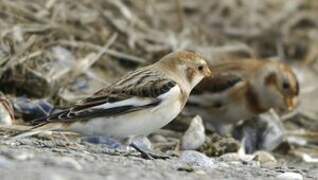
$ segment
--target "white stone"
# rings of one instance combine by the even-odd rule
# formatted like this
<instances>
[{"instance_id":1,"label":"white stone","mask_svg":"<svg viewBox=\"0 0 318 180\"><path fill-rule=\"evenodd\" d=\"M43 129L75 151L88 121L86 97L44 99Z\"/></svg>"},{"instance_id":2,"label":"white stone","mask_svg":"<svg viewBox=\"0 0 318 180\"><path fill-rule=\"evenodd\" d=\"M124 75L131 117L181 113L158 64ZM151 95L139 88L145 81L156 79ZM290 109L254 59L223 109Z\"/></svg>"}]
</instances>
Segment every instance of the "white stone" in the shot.
<instances>
[{"instance_id":1,"label":"white stone","mask_svg":"<svg viewBox=\"0 0 318 180\"><path fill-rule=\"evenodd\" d=\"M77 170L81 170L83 169L80 163L74 159L69 157L63 157L59 159L60 163L66 167L69 167Z\"/></svg>"},{"instance_id":2,"label":"white stone","mask_svg":"<svg viewBox=\"0 0 318 180\"><path fill-rule=\"evenodd\" d=\"M303 176L301 174L292 172L286 172L277 176L277 179L282 180L303 180Z\"/></svg>"},{"instance_id":3,"label":"white stone","mask_svg":"<svg viewBox=\"0 0 318 180\"><path fill-rule=\"evenodd\" d=\"M214 167L214 163L212 159L206 156L206 155L196 151L191 150L187 150L182 152L180 157L180 161L187 164L188 165L196 167L209 168L210 168Z\"/></svg>"},{"instance_id":4,"label":"white stone","mask_svg":"<svg viewBox=\"0 0 318 180\"><path fill-rule=\"evenodd\" d=\"M254 156L254 160L260 162L261 164L266 163L277 163L277 161L275 157L270 153L265 151L256 151L258 152L254 153L255 157Z\"/></svg>"},{"instance_id":5,"label":"white stone","mask_svg":"<svg viewBox=\"0 0 318 180\"><path fill-rule=\"evenodd\" d=\"M181 147L184 150L194 150L200 147L205 141L206 136L205 134L205 130L202 119L201 117L197 115L193 118L189 127L182 138Z\"/></svg>"}]
</instances>

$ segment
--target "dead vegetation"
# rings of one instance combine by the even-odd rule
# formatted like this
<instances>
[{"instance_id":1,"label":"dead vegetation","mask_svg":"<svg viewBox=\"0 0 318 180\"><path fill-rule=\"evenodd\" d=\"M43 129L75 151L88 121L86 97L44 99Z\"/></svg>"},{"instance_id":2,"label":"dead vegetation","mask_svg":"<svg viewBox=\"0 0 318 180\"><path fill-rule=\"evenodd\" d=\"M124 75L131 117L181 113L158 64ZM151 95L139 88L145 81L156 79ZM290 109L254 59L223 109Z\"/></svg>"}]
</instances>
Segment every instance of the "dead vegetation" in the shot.
<instances>
[{"instance_id":1,"label":"dead vegetation","mask_svg":"<svg viewBox=\"0 0 318 180\"><path fill-rule=\"evenodd\" d=\"M188 0L94 0L81 0L77 1L67 0L0 0L0 90L15 96L25 95L36 98L47 98L57 104L64 104L71 103L93 92L100 87L107 85L114 79L126 72L138 66L151 63L163 55L171 51L181 49L188 49L200 52L210 60L215 61L237 56L278 57L298 68L305 66L310 71L315 74L317 70L318 46L318 2L310 0L266 0L262 1L252 0L227 0L221 1L213 0L209 1L201 0L196 1ZM317 127L317 111L303 112L285 123L292 122L290 135L307 136L294 130L306 125L309 119ZM308 90L303 92L312 93L317 89L316 82L302 82ZM306 76L301 75L300 80L304 81ZM318 149L315 144L310 146ZM310 134L311 138L317 134ZM318 128L310 130L315 132Z\"/></svg>"}]
</instances>

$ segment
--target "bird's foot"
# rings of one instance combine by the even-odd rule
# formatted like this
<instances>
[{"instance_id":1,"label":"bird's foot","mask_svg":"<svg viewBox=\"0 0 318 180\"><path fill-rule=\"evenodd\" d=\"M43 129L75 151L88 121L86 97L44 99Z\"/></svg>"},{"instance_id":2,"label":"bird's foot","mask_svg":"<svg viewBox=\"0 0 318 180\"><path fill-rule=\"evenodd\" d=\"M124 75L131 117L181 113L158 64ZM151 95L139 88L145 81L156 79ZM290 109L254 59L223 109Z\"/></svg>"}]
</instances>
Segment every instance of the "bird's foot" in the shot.
<instances>
[{"instance_id":1,"label":"bird's foot","mask_svg":"<svg viewBox=\"0 0 318 180\"><path fill-rule=\"evenodd\" d=\"M136 145L137 144L132 143L129 145L137 151L141 153L141 157L145 159L152 160L157 159L161 159L165 160L170 158L170 156L162 153L153 152L145 150L144 150Z\"/></svg>"}]
</instances>

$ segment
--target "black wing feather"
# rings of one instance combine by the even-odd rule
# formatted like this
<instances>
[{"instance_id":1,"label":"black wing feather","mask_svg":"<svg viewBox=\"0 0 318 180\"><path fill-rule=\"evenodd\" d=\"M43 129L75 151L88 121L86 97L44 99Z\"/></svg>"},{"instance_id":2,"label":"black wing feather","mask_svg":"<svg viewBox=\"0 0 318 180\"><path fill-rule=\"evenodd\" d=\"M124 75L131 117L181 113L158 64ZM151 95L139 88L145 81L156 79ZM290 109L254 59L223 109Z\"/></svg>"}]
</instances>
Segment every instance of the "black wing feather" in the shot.
<instances>
[{"instance_id":1,"label":"black wing feather","mask_svg":"<svg viewBox=\"0 0 318 180\"><path fill-rule=\"evenodd\" d=\"M167 92L177 84L175 82L167 79L163 79L162 81L154 81L151 85L128 89L123 90L116 88L108 88L103 90L96 93L92 96L84 100L79 104L69 108L52 114L47 117L41 118L33 121L32 124L46 123L55 122L73 122L79 120L83 121L96 117L104 117L117 115L139 110L156 106L162 101L156 97ZM122 106L118 107L114 107L106 109L104 108L91 108L107 103L111 103L121 101L132 97L149 98L153 100L148 104L139 106L129 105Z\"/></svg>"},{"instance_id":2,"label":"black wing feather","mask_svg":"<svg viewBox=\"0 0 318 180\"><path fill-rule=\"evenodd\" d=\"M238 83L243 81L243 79L239 76L235 74L218 74L211 78L205 79L194 89L193 93L196 94L200 94L204 92L215 93L217 93L225 91L233 87Z\"/></svg>"}]
</instances>

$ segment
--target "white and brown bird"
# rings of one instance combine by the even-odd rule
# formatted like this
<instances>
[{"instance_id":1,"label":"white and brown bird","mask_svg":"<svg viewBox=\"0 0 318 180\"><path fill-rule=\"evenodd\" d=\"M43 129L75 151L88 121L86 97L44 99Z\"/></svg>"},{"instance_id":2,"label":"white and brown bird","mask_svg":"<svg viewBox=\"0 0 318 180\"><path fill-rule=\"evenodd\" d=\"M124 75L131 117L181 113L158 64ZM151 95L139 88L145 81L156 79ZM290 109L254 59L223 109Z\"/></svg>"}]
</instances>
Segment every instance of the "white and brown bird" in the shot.
<instances>
[{"instance_id":1,"label":"white and brown bird","mask_svg":"<svg viewBox=\"0 0 318 180\"><path fill-rule=\"evenodd\" d=\"M194 114L199 114L208 122L213 125L216 130L221 134L225 134L227 130L225 125L235 124L241 120L247 120L267 111L272 108L281 112L291 110L298 104L299 85L296 77L291 68L287 65L276 61L270 60L244 59L236 59L234 60L227 60L213 64L214 72L213 77L204 79L194 90L189 100L188 106Z\"/></svg>"},{"instance_id":2,"label":"white and brown bird","mask_svg":"<svg viewBox=\"0 0 318 180\"><path fill-rule=\"evenodd\" d=\"M151 65L143 67L126 75L111 85L96 92L96 93L73 106L34 122L38 125L31 129L16 135L15 138L33 135L43 131L60 129L78 132L83 135L91 135L112 137L119 140L130 139L137 136L145 136L159 129L167 124L175 118L181 111L185 105L192 89L206 76L210 76L211 72L205 60L199 55L193 52L182 51L169 54L165 56L157 62Z\"/></svg>"}]
</instances>

